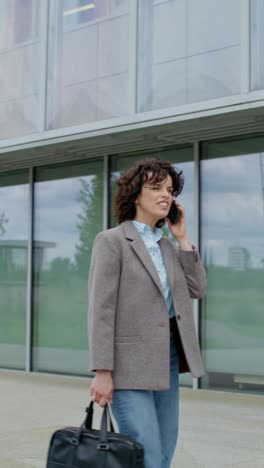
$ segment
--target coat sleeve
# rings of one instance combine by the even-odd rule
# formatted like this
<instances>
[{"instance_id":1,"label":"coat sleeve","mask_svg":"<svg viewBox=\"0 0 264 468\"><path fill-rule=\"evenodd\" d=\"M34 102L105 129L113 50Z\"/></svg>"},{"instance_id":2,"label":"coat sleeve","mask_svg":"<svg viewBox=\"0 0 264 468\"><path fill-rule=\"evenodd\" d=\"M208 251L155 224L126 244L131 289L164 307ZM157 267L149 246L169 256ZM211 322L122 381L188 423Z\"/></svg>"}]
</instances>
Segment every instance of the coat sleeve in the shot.
<instances>
[{"instance_id":1,"label":"coat sleeve","mask_svg":"<svg viewBox=\"0 0 264 468\"><path fill-rule=\"evenodd\" d=\"M90 364L89 369L94 372L97 369L113 370L114 362L114 340L117 297L120 275L120 263L118 254L113 241L107 234L107 230L98 234L93 244L88 283L88 327Z\"/></svg>"},{"instance_id":2,"label":"coat sleeve","mask_svg":"<svg viewBox=\"0 0 264 468\"><path fill-rule=\"evenodd\" d=\"M178 252L179 259L183 269L186 279L191 298L200 298L204 296L206 292L207 286L207 282L205 270L202 263L199 253L194 246L192 251L186 251L179 249Z\"/></svg>"}]
</instances>

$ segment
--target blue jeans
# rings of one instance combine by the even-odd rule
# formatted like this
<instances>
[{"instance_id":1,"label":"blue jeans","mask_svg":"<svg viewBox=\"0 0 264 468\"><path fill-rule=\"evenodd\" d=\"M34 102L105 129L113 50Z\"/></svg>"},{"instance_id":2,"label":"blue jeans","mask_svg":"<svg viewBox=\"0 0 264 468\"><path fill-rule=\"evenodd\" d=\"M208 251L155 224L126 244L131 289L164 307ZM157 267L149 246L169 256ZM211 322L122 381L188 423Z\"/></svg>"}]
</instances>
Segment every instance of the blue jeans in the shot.
<instances>
[{"instance_id":1,"label":"blue jeans","mask_svg":"<svg viewBox=\"0 0 264 468\"><path fill-rule=\"evenodd\" d=\"M178 357L173 340L171 336L170 371L171 386L169 390L158 391L132 390L115 390L113 395L112 410L115 418L119 427L120 433L130 436L139 441L144 447L145 457L144 455L145 468L169 468L171 463L176 446L178 434L179 401L178 380Z\"/></svg>"}]
</instances>

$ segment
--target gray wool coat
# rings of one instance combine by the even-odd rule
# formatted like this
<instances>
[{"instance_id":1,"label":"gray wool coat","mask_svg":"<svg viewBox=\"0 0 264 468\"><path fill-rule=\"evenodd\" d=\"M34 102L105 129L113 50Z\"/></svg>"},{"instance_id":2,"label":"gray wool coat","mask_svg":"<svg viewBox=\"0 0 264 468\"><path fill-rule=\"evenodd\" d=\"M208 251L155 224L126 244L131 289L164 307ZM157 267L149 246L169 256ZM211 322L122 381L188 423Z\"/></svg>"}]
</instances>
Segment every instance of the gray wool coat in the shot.
<instances>
[{"instance_id":1,"label":"gray wool coat","mask_svg":"<svg viewBox=\"0 0 264 468\"><path fill-rule=\"evenodd\" d=\"M90 357L90 370L103 369L111 370L115 389L127 389L164 390L170 388L170 335L169 316L160 281L157 271L149 253L139 233L131 221L126 221L116 227L99 233L94 242L91 259L88 289L88 326ZM195 378L204 375L204 370L194 324L192 309L192 298L199 298L204 295L206 288L206 276L197 250L189 251L178 250L168 238L163 237L159 242L167 272L176 315L178 338L183 352L179 354L180 366L184 371L190 371Z\"/></svg>"}]
</instances>

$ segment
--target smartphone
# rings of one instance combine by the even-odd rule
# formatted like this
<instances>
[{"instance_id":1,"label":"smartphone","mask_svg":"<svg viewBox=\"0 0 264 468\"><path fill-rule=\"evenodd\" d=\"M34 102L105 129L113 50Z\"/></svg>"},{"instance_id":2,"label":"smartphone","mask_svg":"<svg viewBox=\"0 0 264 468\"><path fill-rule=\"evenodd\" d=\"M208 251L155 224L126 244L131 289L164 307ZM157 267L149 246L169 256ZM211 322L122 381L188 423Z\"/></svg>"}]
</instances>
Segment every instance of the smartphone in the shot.
<instances>
[{"instance_id":1,"label":"smartphone","mask_svg":"<svg viewBox=\"0 0 264 468\"><path fill-rule=\"evenodd\" d=\"M181 212L177 205L176 205L174 201L173 202L171 206L170 210L168 214L168 217L172 224L176 224L179 220L181 216Z\"/></svg>"}]
</instances>

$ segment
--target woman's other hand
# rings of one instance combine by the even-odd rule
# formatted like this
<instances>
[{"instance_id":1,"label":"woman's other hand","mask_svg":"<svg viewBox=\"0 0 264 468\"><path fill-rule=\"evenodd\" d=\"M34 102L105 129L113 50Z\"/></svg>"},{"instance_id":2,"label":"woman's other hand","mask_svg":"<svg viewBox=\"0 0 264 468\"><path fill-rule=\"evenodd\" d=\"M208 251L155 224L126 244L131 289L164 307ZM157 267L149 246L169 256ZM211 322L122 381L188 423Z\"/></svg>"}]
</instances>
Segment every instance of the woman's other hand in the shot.
<instances>
[{"instance_id":1,"label":"woman's other hand","mask_svg":"<svg viewBox=\"0 0 264 468\"><path fill-rule=\"evenodd\" d=\"M97 370L96 375L93 380L91 388L91 399L102 407L106 406L108 400L112 404L113 391L114 389L112 376L111 371L105 370Z\"/></svg>"}]
</instances>

